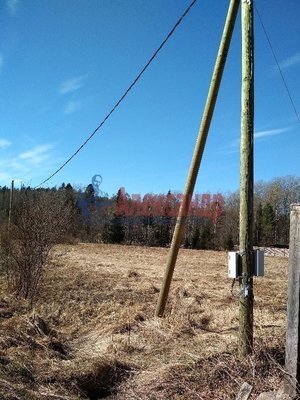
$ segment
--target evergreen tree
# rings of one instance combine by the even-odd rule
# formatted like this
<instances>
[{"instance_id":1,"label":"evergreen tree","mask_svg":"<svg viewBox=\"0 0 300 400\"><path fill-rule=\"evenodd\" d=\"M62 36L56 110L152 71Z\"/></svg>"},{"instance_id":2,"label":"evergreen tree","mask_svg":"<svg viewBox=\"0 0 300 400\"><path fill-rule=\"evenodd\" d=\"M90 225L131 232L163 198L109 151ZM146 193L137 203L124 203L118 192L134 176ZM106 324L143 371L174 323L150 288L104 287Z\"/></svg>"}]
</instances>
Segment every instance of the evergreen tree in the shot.
<instances>
[{"instance_id":1,"label":"evergreen tree","mask_svg":"<svg viewBox=\"0 0 300 400\"><path fill-rule=\"evenodd\" d=\"M257 246L261 246L262 234L263 234L262 230L263 220L263 208L261 203L259 203L258 210L257 208L255 219L255 233L254 242Z\"/></svg>"},{"instance_id":2,"label":"evergreen tree","mask_svg":"<svg viewBox=\"0 0 300 400\"><path fill-rule=\"evenodd\" d=\"M195 228L192 236L192 242L191 247L194 249L199 249L200 247L200 230L199 226L195 226L197 227Z\"/></svg>"},{"instance_id":3,"label":"evergreen tree","mask_svg":"<svg viewBox=\"0 0 300 400\"><path fill-rule=\"evenodd\" d=\"M263 241L263 245L265 246L269 246L274 244L275 242L275 223L276 225L275 212L273 206L269 203L267 203L263 206L262 211L262 223Z\"/></svg>"},{"instance_id":4,"label":"evergreen tree","mask_svg":"<svg viewBox=\"0 0 300 400\"><path fill-rule=\"evenodd\" d=\"M124 226L126 206L127 197L123 189L120 188L117 193L116 200L115 210L112 217L110 221L105 224L102 235L103 240L108 243L123 243L125 236L125 226Z\"/></svg>"},{"instance_id":5,"label":"evergreen tree","mask_svg":"<svg viewBox=\"0 0 300 400\"><path fill-rule=\"evenodd\" d=\"M209 249L210 247L212 236L212 229L211 224L208 223L203 226L200 236L200 248L203 249Z\"/></svg>"},{"instance_id":6,"label":"evergreen tree","mask_svg":"<svg viewBox=\"0 0 300 400\"><path fill-rule=\"evenodd\" d=\"M224 246L224 247L227 251L231 251L234 250L234 243L232 235L228 234L230 235L225 239Z\"/></svg>"}]
</instances>

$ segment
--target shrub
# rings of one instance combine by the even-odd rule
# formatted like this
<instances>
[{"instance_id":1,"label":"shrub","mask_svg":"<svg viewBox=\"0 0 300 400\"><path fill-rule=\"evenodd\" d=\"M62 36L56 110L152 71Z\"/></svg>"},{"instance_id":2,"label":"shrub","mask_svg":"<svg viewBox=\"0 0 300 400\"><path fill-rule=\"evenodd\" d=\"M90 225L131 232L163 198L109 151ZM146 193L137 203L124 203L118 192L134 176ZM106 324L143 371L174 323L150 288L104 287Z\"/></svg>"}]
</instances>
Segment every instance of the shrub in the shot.
<instances>
[{"instance_id":1,"label":"shrub","mask_svg":"<svg viewBox=\"0 0 300 400\"><path fill-rule=\"evenodd\" d=\"M50 250L68 230L71 219L71 207L66 203L64 198L61 193L57 192L37 191L33 192L29 191L24 193L14 208L12 222L9 232L3 234L1 240L2 264L8 275L9 287L19 296L33 300L37 293L42 276L43 270L47 262Z\"/></svg>"}]
</instances>

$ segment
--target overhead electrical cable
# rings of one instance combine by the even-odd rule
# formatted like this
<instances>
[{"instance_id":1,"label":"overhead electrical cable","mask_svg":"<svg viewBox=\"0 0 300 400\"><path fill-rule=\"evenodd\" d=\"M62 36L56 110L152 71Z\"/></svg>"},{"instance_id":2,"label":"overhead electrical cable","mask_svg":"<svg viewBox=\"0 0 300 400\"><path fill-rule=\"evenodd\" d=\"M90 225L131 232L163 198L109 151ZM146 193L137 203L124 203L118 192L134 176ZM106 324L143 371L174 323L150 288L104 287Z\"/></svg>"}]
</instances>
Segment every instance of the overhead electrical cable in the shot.
<instances>
[{"instance_id":1,"label":"overhead electrical cable","mask_svg":"<svg viewBox=\"0 0 300 400\"><path fill-rule=\"evenodd\" d=\"M184 12L163 41L137 76L113 107L104 118L101 122L90 135L71 156L50 176L34 188L37 188L41 186L52 178L66 166L83 148L94 136L115 111L120 104L125 98L131 90L136 84L149 66L156 57L159 52L167 42L173 34L182 21L189 12L194 4L195 4L197 0L193 0L188 7Z\"/></svg>"},{"instance_id":2,"label":"overhead electrical cable","mask_svg":"<svg viewBox=\"0 0 300 400\"><path fill-rule=\"evenodd\" d=\"M259 12L254 2L254 6L259 19L261 25L269 45L276 64L282 80L288 96L297 119L300 124L300 118L294 102L290 91L281 68L270 39L268 34L261 17Z\"/></svg>"}]
</instances>

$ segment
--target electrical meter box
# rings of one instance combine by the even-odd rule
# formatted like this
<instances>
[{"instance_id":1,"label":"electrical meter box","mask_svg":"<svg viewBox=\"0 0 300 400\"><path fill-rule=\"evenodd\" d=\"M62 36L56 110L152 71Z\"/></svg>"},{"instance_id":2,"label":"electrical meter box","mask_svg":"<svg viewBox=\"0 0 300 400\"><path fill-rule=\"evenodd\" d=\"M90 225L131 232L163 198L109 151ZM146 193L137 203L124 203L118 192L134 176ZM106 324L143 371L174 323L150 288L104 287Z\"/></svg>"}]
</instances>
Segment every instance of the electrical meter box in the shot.
<instances>
[{"instance_id":1,"label":"electrical meter box","mask_svg":"<svg viewBox=\"0 0 300 400\"><path fill-rule=\"evenodd\" d=\"M254 264L253 262L254 268L254 272L253 270L254 276L264 276L264 251L262 250L255 250L254 253Z\"/></svg>"},{"instance_id":2,"label":"electrical meter box","mask_svg":"<svg viewBox=\"0 0 300 400\"><path fill-rule=\"evenodd\" d=\"M240 256L238 252L228 252L228 274L229 278L238 278L240 275Z\"/></svg>"}]
</instances>

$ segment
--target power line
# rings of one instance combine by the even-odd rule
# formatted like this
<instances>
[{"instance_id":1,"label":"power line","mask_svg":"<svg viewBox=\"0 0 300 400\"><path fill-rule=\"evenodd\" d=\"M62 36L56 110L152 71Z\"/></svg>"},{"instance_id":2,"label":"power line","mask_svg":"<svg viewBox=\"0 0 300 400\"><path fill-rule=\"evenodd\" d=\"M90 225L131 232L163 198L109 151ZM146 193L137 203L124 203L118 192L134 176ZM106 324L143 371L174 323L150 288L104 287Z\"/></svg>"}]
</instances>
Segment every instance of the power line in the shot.
<instances>
[{"instance_id":1,"label":"power line","mask_svg":"<svg viewBox=\"0 0 300 400\"><path fill-rule=\"evenodd\" d=\"M282 80L293 109L295 113L297 119L300 124L300 118L298 113L294 102L290 91L284 76L276 55L270 39L262 20L262 19L256 6L254 2L254 6L259 19L261 25L269 45L276 64L280 74Z\"/></svg>"},{"instance_id":2,"label":"power line","mask_svg":"<svg viewBox=\"0 0 300 400\"><path fill-rule=\"evenodd\" d=\"M159 52L173 34L176 29L177 28L196 2L198 0L193 0L191 3L175 24L171 30L161 44L153 54L149 60L128 88L104 118L101 122L85 141L81 145L53 174L46 179L34 188L36 189L41 186L52 178L66 166L83 148L93 137L99 130L114 112L120 104L125 98L131 90L136 84L149 66L156 57Z\"/></svg>"}]
</instances>

